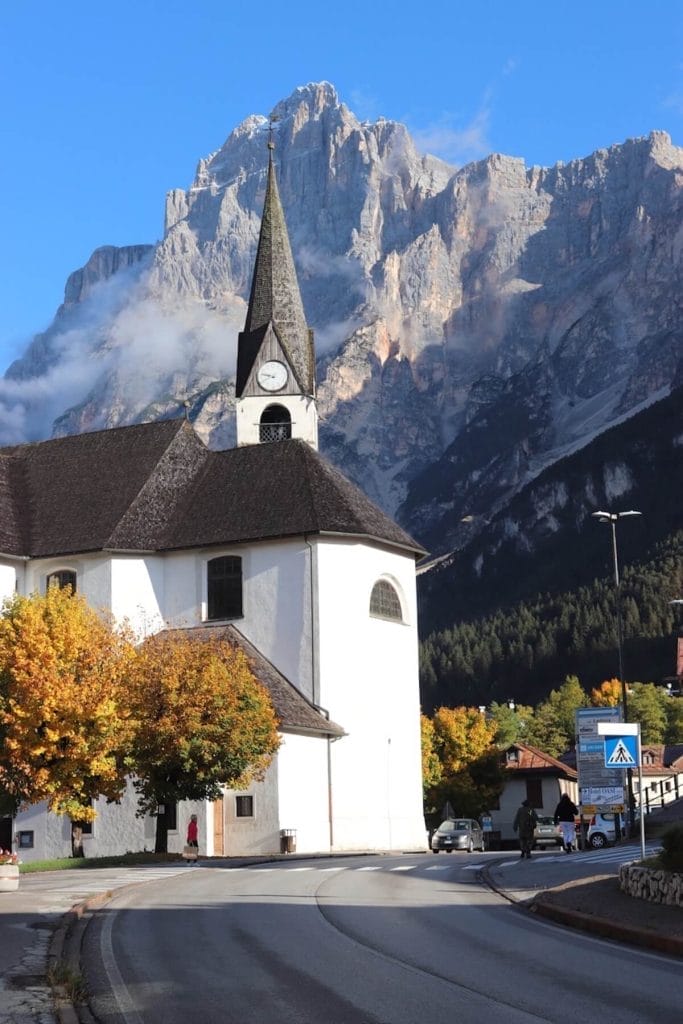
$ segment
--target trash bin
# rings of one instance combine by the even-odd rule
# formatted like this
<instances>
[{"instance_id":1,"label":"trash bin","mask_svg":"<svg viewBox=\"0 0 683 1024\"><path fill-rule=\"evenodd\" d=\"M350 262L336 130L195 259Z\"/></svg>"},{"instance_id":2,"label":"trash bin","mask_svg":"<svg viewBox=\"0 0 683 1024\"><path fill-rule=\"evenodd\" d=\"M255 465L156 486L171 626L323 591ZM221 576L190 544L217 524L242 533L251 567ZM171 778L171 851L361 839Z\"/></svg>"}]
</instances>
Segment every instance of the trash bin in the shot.
<instances>
[{"instance_id":1,"label":"trash bin","mask_svg":"<svg viewBox=\"0 0 683 1024\"><path fill-rule=\"evenodd\" d=\"M290 829L283 829L280 833L280 839L281 853L287 854L296 852L296 830Z\"/></svg>"}]
</instances>

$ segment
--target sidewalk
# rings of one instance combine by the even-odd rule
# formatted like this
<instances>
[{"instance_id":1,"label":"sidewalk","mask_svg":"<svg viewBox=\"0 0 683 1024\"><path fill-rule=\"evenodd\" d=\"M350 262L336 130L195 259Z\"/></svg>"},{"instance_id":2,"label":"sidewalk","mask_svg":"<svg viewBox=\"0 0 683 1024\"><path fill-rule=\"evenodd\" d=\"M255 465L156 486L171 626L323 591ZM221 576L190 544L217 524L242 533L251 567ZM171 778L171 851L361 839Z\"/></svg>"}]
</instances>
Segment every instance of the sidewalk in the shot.
<instances>
[{"instance_id":1,"label":"sidewalk","mask_svg":"<svg viewBox=\"0 0 683 1024\"><path fill-rule=\"evenodd\" d=\"M535 861L502 860L482 869L482 879L493 889L522 908L566 926L593 933L609 939L647 948L678 957L683 957L683 908L658 904L632 898L619 890L617 873L613 870L599 874L590 873L594 866L588 861L582 862L579 856L574 863L587 871L584 876L568 880L563 873L543 864L540 858Z\"/></svg>"},{"instance_id":2,"label":"sidewalk","mask_svg":"<svg viewBox=\"0 0 683 1024\"><path fill-rule=\"evenodd\" d=\"M52 993L45 976L45 971L50 943L56 928L73 906L90 898L133 883L193 870L180 861L176 864L144 865L106 869L79 869L20 875L19 891L0 894L0 1024L55 1024Z\"/></svg>"}]
</instances>

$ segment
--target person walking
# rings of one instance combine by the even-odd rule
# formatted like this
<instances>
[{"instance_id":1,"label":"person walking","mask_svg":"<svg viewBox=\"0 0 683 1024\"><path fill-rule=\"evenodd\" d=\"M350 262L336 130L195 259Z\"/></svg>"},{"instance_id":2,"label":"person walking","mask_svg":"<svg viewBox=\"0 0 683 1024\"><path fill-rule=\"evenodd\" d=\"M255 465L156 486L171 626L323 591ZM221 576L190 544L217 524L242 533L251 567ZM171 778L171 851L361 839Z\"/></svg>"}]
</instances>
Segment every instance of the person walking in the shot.
<instances>
[{"instance_id":1,"label":"person walking","mask_svg":"<svg viewBox=\"0 0 683 1024\"><path fill-rule=\"evenodd\" d=\"M533 845L534 830L538 820L537 816L528 799L524 799L517 811L513 823L513 830L518 833L521 853L520 858L531 858L531 849Z\"/></svg>"},{"instance_id":2,"label":"person walking","mask_svg":"<svg viewBox=\"0 0 683 1024\"><path fill-rule=\"evenodd\" d=\"M555 810L554 819L555 825L560 824L562 830L564 850L568 853L573 852L576 838L575 817L579 814L578 809L571 800L568 794L564 792Z\"/></svg>"},{"instance_id":3,"label":"person walking","mask_svg":"<svg viewBox=\"0 0 683 1024\"><path fill-rule=\"evenodd\" d=\"M189 862L196 862L198 855L198 820L196 814L192 814L188 825L186 842L187 858Z\"/></svg>"}]
</instances>

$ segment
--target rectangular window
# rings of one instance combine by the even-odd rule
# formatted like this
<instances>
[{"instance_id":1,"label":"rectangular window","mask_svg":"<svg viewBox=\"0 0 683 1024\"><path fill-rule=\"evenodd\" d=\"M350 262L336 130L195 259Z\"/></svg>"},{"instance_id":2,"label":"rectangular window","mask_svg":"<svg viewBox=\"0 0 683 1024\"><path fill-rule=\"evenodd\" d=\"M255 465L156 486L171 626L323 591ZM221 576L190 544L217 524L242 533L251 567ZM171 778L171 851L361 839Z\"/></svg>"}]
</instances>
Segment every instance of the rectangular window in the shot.
<instances>
[{"instance_id":1,"label":"rectangular window","mask_svg":"<svg viewBox=\"0 0 683 1024\"><path fill-rule=\"evenodd\" d=\"M240 796L236 796L236 802L235 806L236 810L236 817L240 818L253 817L253 796L249 795L244 795Z\"/></svg>"},{"instance_id":2,"label":"rectangular window","mask_svg":"<svg viewBox=\"0 0 683 1024\"><path fill-rule=\"evenodd\" d=\"M538 809L543 807L542 786L542 779L538 778L528 778L526 781L526 796L529 801L532 808Z\"/></svg>"},{"instance_id":3,"label":"rectangular window","mask_svg":"<svg viewBox=\"0 0 683 1024\"><path fill-rule=\"evenodd\" d=\"M18 846L20 850L31 849L34 847L34 830L18 831Z\"/></svg>"},{"instance_id":4,"label":"rectangular window","mask_svg":"<svg viewBox=\"0 0 683 1024\"><path fill-rule=\"evenodd\" d=\"M225 556L209 560L207 567L207 619L212 620L242 617L242 558L234 556Z\"/></svg>"}]
</instances>

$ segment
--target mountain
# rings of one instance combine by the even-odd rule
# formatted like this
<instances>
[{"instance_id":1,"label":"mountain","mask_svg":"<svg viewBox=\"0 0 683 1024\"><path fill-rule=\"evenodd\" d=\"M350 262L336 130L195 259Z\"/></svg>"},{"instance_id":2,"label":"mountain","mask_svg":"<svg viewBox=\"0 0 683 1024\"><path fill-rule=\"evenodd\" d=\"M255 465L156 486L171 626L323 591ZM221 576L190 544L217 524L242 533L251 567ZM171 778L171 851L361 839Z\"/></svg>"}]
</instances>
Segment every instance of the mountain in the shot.
<instances>
[{"instance_id":1,"label":"mountain","mask_svg":"<svg viewBox=\"0 0 683 1024\"><path fill-rule=\"evenodd\" d=\"M665 399L683 380L681 303L683 151L660 131L552 168L527 167L521 159L496 154L458 169L418 151L404 125L383 119L359 122L327 82L300 87L272 110L277 171L308 322L316 329L321 446L326 455L439 557L462 549L503 512L547 471L610 429ZM243 324L265 185L269 118L254 114L234 129L219 150L199 162L192 186L167 193L164 237L158 244L99 249L67 282L65 301L52 324L9 369L0 385L0 438L6 443L182 414L184 408L210 446L233 445L235 338Z\"/></svg>"}]
</instances>

